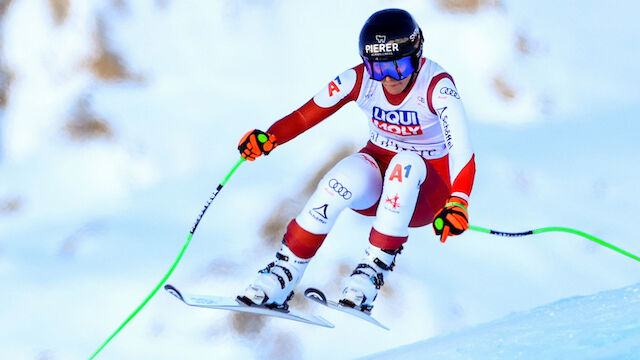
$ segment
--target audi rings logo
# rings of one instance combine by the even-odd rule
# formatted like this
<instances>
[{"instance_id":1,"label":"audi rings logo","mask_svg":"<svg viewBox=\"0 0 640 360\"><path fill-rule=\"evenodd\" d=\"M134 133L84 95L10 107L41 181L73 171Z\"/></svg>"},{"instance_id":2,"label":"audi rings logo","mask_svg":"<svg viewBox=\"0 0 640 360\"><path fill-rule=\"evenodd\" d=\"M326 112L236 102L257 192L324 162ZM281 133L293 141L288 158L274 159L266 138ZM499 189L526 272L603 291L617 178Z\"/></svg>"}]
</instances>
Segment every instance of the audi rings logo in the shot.
<instances>
[{"instance_id":1,"label":"audi rings logo","mask_svg":"<svg viewBox=\"0 0 640 360\"><path fill-rule=\"evenodd\" d=\"M440 89L440 93L445 95L449 95L452 96L457 99L460 99L460 97L456 90L446 87L444 87Z\"/></svg>"},{"instance_id":2,"label":"audi rings logo","mask_svg":"<svg viewBox=\"0 0 640 360\"><path fill-rule=\"evenodd\" d=\"M352 193L344 186L334 178L332 178L329 182L328 184L330 188L334 190L335 192L346 200L348 200L352 197Z\"/></svg>"}]
</instances>

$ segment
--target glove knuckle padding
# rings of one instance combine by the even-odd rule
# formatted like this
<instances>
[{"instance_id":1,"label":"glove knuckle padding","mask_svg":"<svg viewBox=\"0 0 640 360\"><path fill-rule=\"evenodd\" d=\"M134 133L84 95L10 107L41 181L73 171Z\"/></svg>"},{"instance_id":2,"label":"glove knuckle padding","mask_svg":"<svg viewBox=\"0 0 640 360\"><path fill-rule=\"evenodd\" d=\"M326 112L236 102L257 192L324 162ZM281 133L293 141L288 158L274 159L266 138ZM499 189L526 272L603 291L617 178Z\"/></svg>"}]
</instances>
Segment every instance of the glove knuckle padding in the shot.
<instances>
[{"instance_id":1,"label":"glove knuckle padding","mask_svg":"<svg viewBox=\"0 0 640 360\"><path fill-rule=\"evenodd\" d=\"M462 217L466 220L468 219L468 217L467 212L463 209L459 207L454 207L449 210L449 212L452 214Z\"/></svg>"},{"instance_id":2,"label":"glove knuckle padding","mask_svg":"<svg viewBox=\"0 0 640 360\"><path fill-rule=\"evenodd\" d=\"M463 221L465 221L458 216L454 214L450 214L448 215L447 216L447 220L449 224L451 224L452 227L457 229L461 229L463 225Z\"/></svg>"},{"instance_id":3,"label":"glove knuckle padding","mask_svg":"<svg viewBox=\"0 0 640 360\"><path fill-rule=\"evenodd\" d=\"M247 145L251 147L250 148L259 150L260 147L258 143L255 135L251 135L249 141L250 139L250 143Z\"/></svg>"},{"instance_id":4,"label":"glove knuckle padding","mask_svg":"<svg viewBox=\"0 0 640 360\"><path fill-rule=\"evenodd\" d=\"M327 233L330 229L341 211L348 207L359 210L369 208L376 203L382 190L382 179L380 171L372 157L366 154L356 153L343 159L327 172L317 186L315 191L309 199L302 211L296 218L296 222L306 230L316 234ZM322 217L326 214L326 219Z\"/></svg>"},{"instance_id":5,"label":"glove knuckle padding","mask_svg":"<svg viewBox=\"0 0 640 360\"><path fill-rule=\"evenodd\" d=\"M461 233L468 228L468 221L466 216L463 212L454 210L456 209L454 208L446 214L445 223L449 225L451 233L457 235Z\"/></svg>"}]
</instances>

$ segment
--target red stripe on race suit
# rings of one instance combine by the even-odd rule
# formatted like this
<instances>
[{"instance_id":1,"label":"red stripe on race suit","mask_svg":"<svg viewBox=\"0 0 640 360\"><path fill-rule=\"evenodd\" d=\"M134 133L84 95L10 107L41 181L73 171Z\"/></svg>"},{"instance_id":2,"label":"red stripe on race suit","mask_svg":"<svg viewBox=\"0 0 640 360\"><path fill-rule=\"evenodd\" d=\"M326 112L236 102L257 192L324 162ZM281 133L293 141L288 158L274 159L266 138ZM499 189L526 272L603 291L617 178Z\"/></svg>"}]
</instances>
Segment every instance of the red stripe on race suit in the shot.
<instances>
[{"instance_id":1,"label":"red stripe on race suit","mask_svg":"<svg viewBox=\"0 0 640 360\"><path fill-rule=\"evenodd\" d=\"M473 154L471 158L465 166L457 175L453 182L452 187L452 193L459 192L470 195L473 187L476 169L475 160L475 154Z\"/></svg>"},{"instance_id":2,"label":"red stripe on race suit","mask_svg":"<svg viewBox=\"0 0 640 360\"><path fill-rule=\"evenodd\" d=\"M429 85L427 92L427 98L428 106L430 110L432 113L437 115L432 103L432 98L433 92L438 82L444 78L449 78L454 84L455 86L455 83L453 79L449 73L443 72L433 77Z\"/></svg>"},{"instance_id":3,"label":"red stripe on race suit","mask_svg":"<svg viewBox=\"0 0 640 360\"><path fill-rule=\"evenodd\" d=\"M372 245L381 249L386 250L396 250L406 242L409 236L398 237L386 235L378 231L374 228L372 228L370 233L369 240Z\"/></svg>"},{"instance_id":4,"label":"red stripe on race suit","mask_svg":"<svg viewBox=\"0 0 640 360\"><path fill-rule=\"evenodd\" d=\"M284 239L287 246L296 256L304 259L308 259L314 256L317 251L322 244L327 235L328 234L314 234L305 230L294 219L288 224Z\"/></svg>"},{"instance_id":5,"label":"red stripe on race suit","mask_svg":"<svg viewBox=\"0 0 640 360\"><path fill-rule=\"evenodd\" d=\"M356 71L356 82L354 87L348 95L334 106L327 108L320 107L314 102L313 98L292 113L277 121L266 131L269 133L275 135L279 145L281 145L287 142L316 125L337 111L342 107L349 102L357 100L363 80L364 64L361 64L352 68Z\"/></svg>"}]
</instances>

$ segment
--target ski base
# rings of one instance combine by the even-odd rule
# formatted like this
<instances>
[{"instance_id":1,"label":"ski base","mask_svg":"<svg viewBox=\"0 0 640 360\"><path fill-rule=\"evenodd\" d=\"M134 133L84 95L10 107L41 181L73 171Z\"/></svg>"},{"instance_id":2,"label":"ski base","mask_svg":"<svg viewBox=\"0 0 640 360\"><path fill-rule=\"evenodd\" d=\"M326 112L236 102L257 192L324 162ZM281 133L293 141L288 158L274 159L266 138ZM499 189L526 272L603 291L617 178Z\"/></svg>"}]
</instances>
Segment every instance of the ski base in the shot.
<instances>
[{"instance_id":1,"label":"ski base","mask_svg":"<svg viewBox=\"0 0 640 360\"><path fill-rule=\"evenodd\" d=\"M276 317L334 329L334 325L329 322L324 318L293 309L273 309L260 305L247 305L236 298L230 297L226 297L190 294L181 292L171 284L165 284L164 289L187 305L191 306L234 311Z\"/></svg>"},{"instance_id":2,"label":"ski base","mask_svg":"<svg viewBox=\"0 0 640 360\"><path fill-rule=\"evenodd\" d=\"M386 330L390 330L388 327L381 323L370 315L362 311L343 305L336 301L328 300L322 291L314 288L307 288L304 293L305 297L309 299L325 306L332 309L340 311L359 318L379 327Z\"/></svg>"}]
</instances>

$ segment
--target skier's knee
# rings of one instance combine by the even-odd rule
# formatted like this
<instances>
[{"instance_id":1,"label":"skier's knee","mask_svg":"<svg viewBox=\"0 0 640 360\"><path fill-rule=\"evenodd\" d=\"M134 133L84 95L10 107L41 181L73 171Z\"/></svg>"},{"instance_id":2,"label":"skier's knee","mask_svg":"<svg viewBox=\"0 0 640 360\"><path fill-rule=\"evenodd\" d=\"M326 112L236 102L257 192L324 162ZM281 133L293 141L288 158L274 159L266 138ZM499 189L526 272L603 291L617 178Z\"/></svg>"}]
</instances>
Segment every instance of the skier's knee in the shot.
<instances>
[{"instance_id":1,"label":"skier's knee","mask_svg":"<svg viewBox=\"0 0 640 360\"><path fill-rule=\"evenodd\" d=\"M304 229L315 234L326 234L333 225L340 213L346 208L363 209L370 207L376 203L382 191L382 178L378 165L369 155L357 153L342 160L331 169L321 180L312 196L307 202L301 213L296 218L296 222Z\"/></svg>"},{"instance_id":2,"label":"skier's knee","mask_svg":"<svg viewBox=\"0 0 640 360\"><path fill-rule=\"evenodd\" d=\"M350 207L356 209L364 209L373 205L379 197L382 190L382 180L379 168L374 159L368 154L357 153L346 157L337 164L326 174L318 185L317 191L323 192L336 199L342 208Z\"/></svg>"}]
</instances>

